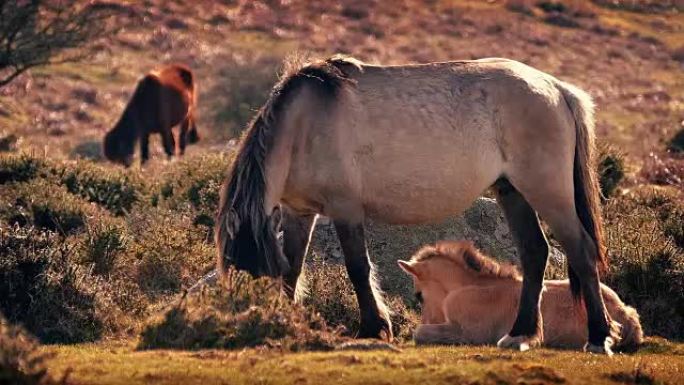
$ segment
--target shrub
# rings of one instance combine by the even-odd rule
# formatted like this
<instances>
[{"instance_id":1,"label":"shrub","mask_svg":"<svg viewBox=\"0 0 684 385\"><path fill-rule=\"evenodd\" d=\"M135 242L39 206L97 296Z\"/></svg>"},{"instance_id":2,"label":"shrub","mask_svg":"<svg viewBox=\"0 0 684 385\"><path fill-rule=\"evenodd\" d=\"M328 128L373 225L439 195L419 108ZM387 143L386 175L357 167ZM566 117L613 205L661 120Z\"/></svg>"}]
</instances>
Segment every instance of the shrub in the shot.
<instances>
[{"instance_id":1,"label":"shrub","mask_svg":"<svg viewBox=\"0 0 684 385\"><path fill-rule=\"evenodd\" d=\"M75 194L104 207L116 215L122 215L130 211L133 204L139 200L142 192L142 183L125 170L114 169L97 166L90 162L82 160L76 163L65 164L56 168L55 172L70 193Z\"/></svg>"},{"instance_id":2,"label":"shrub","mask_svg":"<svg viewBox=\"0 0 684 385\"><path fill-rule=\"evenodd\" d=\"M96 294L101 288L98 281L94 279L76 264L71 261L73 247L56 234L31 228L14 227L0 230L0 274L0 309L12 323L22 323L26 328L45 342L68 342L94 341L102 335L103 323L96 313L97 300ZM109 313L115 309L106 309Z\"/></svg>"},{"instance_id":3,"label":"shrub","mask_svg":"<svg viewBox=\"0 0 684 385\"><path fill-rule=\"evenodd\" d=\"M619 184L623 179L625 175L624 155L616 150L612 147L606 144L599 146L599 162L598 166L599 182L603 199L606 199L612 196L616 190Z\"/></svg>"},{"instance_id":4,"label":"shrub","mask_svg":"<svg viewBox=\"0 0 684 385\"><path fill-rule=\"evenodd\" d=\"M684 229L684 217L680 214L684 209L681 196L674 192L670 193L651 188L640 188L626 196L622 196L609 202L606 206L607 245L611 262L606 282L618 292L626 303L636 307L640 314L646 334L656 334L669 338L684 339L684 315L681 311L684 307L684 251L681 247L681 239L675 240L678 233L671 228Z\"/></svg>"},{"instance_id":5,"label":"shrub","mask_svg":"<svg viewBox=\"0 0 684 385\"><path fill-rule=\"evenodd\" d=\"M85 263L89 263L93 265L93 273L102 275L110 273L114 267L117 258L122 252L126 250L127 238L125 231L121 226L115 224L104 222L100 222L88 227L84 236L81 240L82 251L80 255L80 262Z\"/></svg>"},{"instance_id":6,"label":"shrub","mask_svg":"<svg viewBox=\"0 0 684 385\"><path fill-rule=\"evenodd\" d=\"M200 294L184 299L176 305L171 307L162 317L149 323L142 332L138 348L143 349L161 348L186 349L219 348L230 349L261 346L279 347L290 351L309 350L330 350L341 338L338 333L328 327L321 317L301 306L290 301L283 293L279 283L265 278L255 280L243 272L230 271L226 281L214 288L206 288Z\"/></svg>"},{"instance_id":7,"label":"shrub","mask_svg":"<svg viewBox=\"0 0 684 385\"><path fill-rule=\"evenodd\" d=\"M46 355L38 352L38 346L34 339L20 327L11 325L7 321L0 313L0 384L33 385L46 385L55 383L49 376L45 365Z\"/></svg>"},{"instance_id":8,"label":"shrub","mask_svg":"<svg viewBox=\"0 0 684 385\"><path fill-rule=\"evenodd\" d=\"M666 155L662 157L652 153L646 161L641 171L641 176L647 180L648 182L660 185L668 185L677 187L684 192L684 157L671 157Z\"/></svg>"},{"instance_id":9,"label":"shrub","mask_svg":"<svg viewBox=\"0 0 684 385\"><path fill-rule=\"evenodd\" d=\"M12 154L2 154L0 157L0 185L12 182L24 182L36 177L45 165L45 162L35 157L25 154L16 155Z\"/></svg>"},{"instance_id":10,"label":"shrub","mask_svg":"<svg viewBox=\"0 0 684 385\"><path fill-rule=\"evenodd\" d=\"M193 228L190 218L186 215L160 208L150 209L143 213L138 213L129 218L129 239L125 257L119 257L130 275L144 292L153 298L157 296L178 293L182 287L186 287L195 282L215 261L215 252L213 244L204 242L204 233Z\"/></svg>"},{"instance_id":11,"label":"shrub","mask_svg":"<svg viewBox=\"0 0 684 385\"><path fill-rule=\"evenodd\" d=\"M24 226L33 225L40 228L66 234L76 233L85 227L87 215L95 215L95 210L91 205L68 193L63 187L56 185L45 179L37 179L26 183L22 183L11 186L0 195L4 207L0 207L0 215L9 223Z\"/></svg>"}]
</instances>

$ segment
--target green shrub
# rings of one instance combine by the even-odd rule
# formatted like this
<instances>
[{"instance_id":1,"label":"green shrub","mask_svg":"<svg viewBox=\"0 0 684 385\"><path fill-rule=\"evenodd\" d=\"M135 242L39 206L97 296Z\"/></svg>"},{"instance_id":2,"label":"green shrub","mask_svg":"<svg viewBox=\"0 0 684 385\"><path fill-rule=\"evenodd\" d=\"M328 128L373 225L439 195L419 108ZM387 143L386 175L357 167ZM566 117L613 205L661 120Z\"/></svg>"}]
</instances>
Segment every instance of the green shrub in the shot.
<instances>
[{"instance_id":1,"label":"green shrub","mask_svg":"<svg viewBox=\"0 0 684 385\"><path fill-rule=\"evenodd\" d=\"M81 240L82 251L79 262L93 264L93 273L102 275L110 273L114 267L117 258L122 252L126 250L127 238L125 231L120 225L105 222L96 224L88 227L84 236Z\"/></svg>"},{"instance_id":2,"label":"green shrub","mask_svg":"<svg viewBox=\"0 0 684 385\"><path fill-rule=\"evenodd\" d=\"M599 182L603 199L611 198L625 175L624 155L609 145L601 145L599 148L599 162L598 166Z\"/></svg>"},{"instance_id":3,"label":"green shrub","mask_svg":"<svg viewBox=\"0 0 684 385\"><path fill-rule=\"evenodd\" d=\"M107 168L83 160L75 163L65 163L53 170L70 193L77 195L104 207L116 215L122 215L130 211L134 203L140 200L142 192L142 183L136 179L134 175L127 170Z\"/></svg>"},{"instance_id":4,"label":"green shrub","mask_svg":"<svg viewBox=\"0 0 684 385\"><path fill-rule=\"evenodd\" d=\"M7 321L0 313L0 384L29 385L47 385L55 383L49 376L45 363L48 356L38 351L38 346L34 339L20 327L11 325Z\"/></svg>"},{"instance_id":5,"label":"green shrub","mask_svg":"<svg viewBox=\"0 0 684 385\"><path fill-rule=\"evenodd\" d=\"M684 334L684 291L684 249L675 240L676 233L672 228L682 229L684 225L684 217L675 213L681 213L684 205L680 194L647 187L643 187L611 201L605 207L607 244L610 258L610 268L605 282L617 291L625 302L633 306L639 311L644 329L647 334L654 334L669 338L684 339Z\"/></svg>"},{"instance_id":6,"label":"green shrub","mask_svg":"<svg viewBox=\"0 0 684 385\"><path fill-rule=\"evenodd\" d=\"M0 154L0 185L12 182L24 182L37 177L45 165L45 162L41 159L25 154L16 155L12 154Z\"/></svg>"},{"instance_id":7,"label":"green shrub","mask_svg":"<svg viewBox=\"0 0 684 385\"><path fill-rule=\"evenodd\" d=\"M206 289L199 294L184 299L178 304L172 307L161 317L149 323L141 333L139 345L140 349L164 348L181 349L193 349L214 348L233 349L245 347L265 346L278 347L291 351L308 350L330 350L341 338L338 333L327 327L325 321L316 314L299 305L292 302L283 294L279 283L265 278L256 280L243 272L229 271L229 278L216 287Z\"/></svg>"}]
</instances>

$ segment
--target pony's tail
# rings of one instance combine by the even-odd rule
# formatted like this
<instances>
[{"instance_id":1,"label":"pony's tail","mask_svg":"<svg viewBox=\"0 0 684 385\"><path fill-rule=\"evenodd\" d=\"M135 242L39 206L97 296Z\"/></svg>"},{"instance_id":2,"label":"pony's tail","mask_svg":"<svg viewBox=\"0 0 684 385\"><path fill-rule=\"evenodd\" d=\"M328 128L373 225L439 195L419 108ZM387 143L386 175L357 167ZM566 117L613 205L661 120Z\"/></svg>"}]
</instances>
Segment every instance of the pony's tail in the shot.
<instances>
[{"instance_id":1,"label":"pony's tail","mask_svg":"<svg viewBox=\"0 0 684 385\"><path fill-rule=\"evenodd\" d=\"M621 326L620 331L620 339L618 346L631 348L639 346L643 343L644 333L640 322L640 318L635 308L624 304L617 294L611 289L606 286L602 285L602 295L607 309L613 320L618 322Z\"/></svg>"},{"instance_id":2,"label":"pony's tail","mask_svg":"<svg viewBox=\"0 0 684 385\"><path fill-rule=\"evenodd\" d=\"M596 260L599 272L604 272L607 266L607 257L604 243L599 196L600 192L595 167L594 112L594 105L590 96L585 92L565 82L557 81L556 84L572 114L576 124L576 142L573 173L575 204L577 214L584 228L594 242L596 249L594 256ZM568 262L568 272L571 290L575 299L581 298L581 288L579 278Z\"/></svg>"},{"instance_id":3,"label":"pony's tail","mask_svg":"<svg viewBox=\"0 0 684 385\"><path fill-rule=\"evenodd\" d=\"M424 324L417 327L414 333L414 341L416 345L455 345L464 343L461 332L461 328L457 325L450 324L446 323L447 324Z\"/></svg>"}]
</instances>

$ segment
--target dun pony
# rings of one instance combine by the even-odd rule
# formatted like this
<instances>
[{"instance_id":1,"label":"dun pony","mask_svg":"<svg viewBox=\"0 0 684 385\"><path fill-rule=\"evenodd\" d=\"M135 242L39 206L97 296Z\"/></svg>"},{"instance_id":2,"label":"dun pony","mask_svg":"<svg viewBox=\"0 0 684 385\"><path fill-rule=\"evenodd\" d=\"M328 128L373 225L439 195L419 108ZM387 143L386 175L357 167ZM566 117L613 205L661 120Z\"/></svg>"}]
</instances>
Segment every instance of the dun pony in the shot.
<instances>
[{"instance_id":1,"label":"dun pony","mask_svg":"<svg viewBox=\"0 0 684 385\"><path fill-rule=\"evenodd\" d=\"M539 344L542 329L538 304L549 247L536 214L541 215L568 254L572 288L587 309L588 351L609 353L618 338L599 291L599 270L606 265L594 157L593 104L588 94L575 87L524 64L501 58L394 66L369 65L350 58L336 57L306 64L288 72L274 88L268 100L253 119L224 183L215 232L219 267L233 264L256 275L282 276L293 294L317 213L332 218L343 249L347 270L355 289L361 312L361 337L391 337L390 320L379 291L373 283L372 265L368 257L363 223L367 219L393 224L436 222L462 212L486 189L493 185L522 256L523 281L518 314L508 334L499 341L499 346L516 348ZM282 246L276 234L279 228L283 231Z\"/></svg>"},{"instance_id":2,"label":"dun pony","mask_svg":"<svg viewBox=\"0 0 684 385\"><path fill-rule=\"evenodd\" d=\"M469 242L442 241L434 245L422 247L409 261L398 261L400 267L412 276L416 295L422 302L422 323L413 335L417 344L493 344L513 325L522 287L522 278L513 265L501 264L482 254ZM567 348L581 348L587 339L586 312L572 300L568 280L546 280L541 298L541 309L543 329L542 341L545 346ZM620 347L635 347L643 342L643 333L638 314L635 309L624 304L616 293L606 285L601 284L601 293L610 316L620 324Z\"/></svg>"},{"instance_id":3,"label":"dun pony","mask_svg":"<svg viewBox=\"0 0 684 385\"><path fill-rule=\"evenodd\" d=\"M111 161L129 166L132 162L135 145L140 140L141 164L147 162L149 158L149 138L152 133L161 133L164 150L169 158L176 153L176 142L172 131L173 127L180 124L179 143L179 150L180 156L184 154L187 143L196 143L199 139L195 122L196 100L196 84L193 73L188 67L178 64L173 64L149 73L139 81L135 90L121 117L117 123L104 137L103 148L105 157Z\"/></svg>"}]
</instances>

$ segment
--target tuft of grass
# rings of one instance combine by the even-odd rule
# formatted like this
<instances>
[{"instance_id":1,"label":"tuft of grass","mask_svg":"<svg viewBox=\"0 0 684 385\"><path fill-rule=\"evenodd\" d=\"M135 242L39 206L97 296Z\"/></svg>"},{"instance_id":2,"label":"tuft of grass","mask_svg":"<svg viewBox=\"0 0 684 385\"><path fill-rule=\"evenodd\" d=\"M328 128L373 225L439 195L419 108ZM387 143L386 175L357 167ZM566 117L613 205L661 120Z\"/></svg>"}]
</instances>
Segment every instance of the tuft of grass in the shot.
<instances>
[{"instance_id":1,"label":"tuft of grass","mask_svg":"<svg viewBox=\"0 0 684 385\"><path fill-rule=\"evenodd\" d=\"M9 324L2 314L0 314L0 384L29 385L49 385L57 383L47 373L46 362L50 355L39 351L37 342L23 328ZM65 383L65 377L60 383Z\"/></svg>"},{"instance_id":2,"label":"tuft of grass","mask_svg":"<svg viewBox=\"0 0 684 385\"><path fill-rule=\"evenodd\" d=\"M610 198L615 192L620 182L624 179L625 173L625 159L624 155L613 147L606 144L604 144L599 147L599 162L598 166L599 182L601 190L601 195L604 200Z\"/></svg>"},{"instance_id":3,"label":"tuft of grass","mask_svg":"<svg viewBox=\"0 0 684 385\"><path fill-rule=\"evenodd\" d=\"M24 182L37 177L39 173L46 164L41 159L25 154L21 154L17 155L13 154L3 154L0 158L0 185L12 182Z\"/></svg>"},{"instance_id":4,"label":"tuft of grass","mask_svg":"<svg viewBox=\"0 0 684 385\"><path fill-rule=\"evenodd\" d=\"M266 278L254 279L246 273L232 270L227 273L227 279L217 287L205 288L203 292L183 300L169 309L161 318L154 320L145 327L140 336L139 349L169 348L174 349L199 349L210 348L233 349L258 346L277 347L290 351L311 350L331 350L342 338L336 331L329 328L322 317L291 301L283 294L280 283Z\"/></svg>"}]
</instances>

